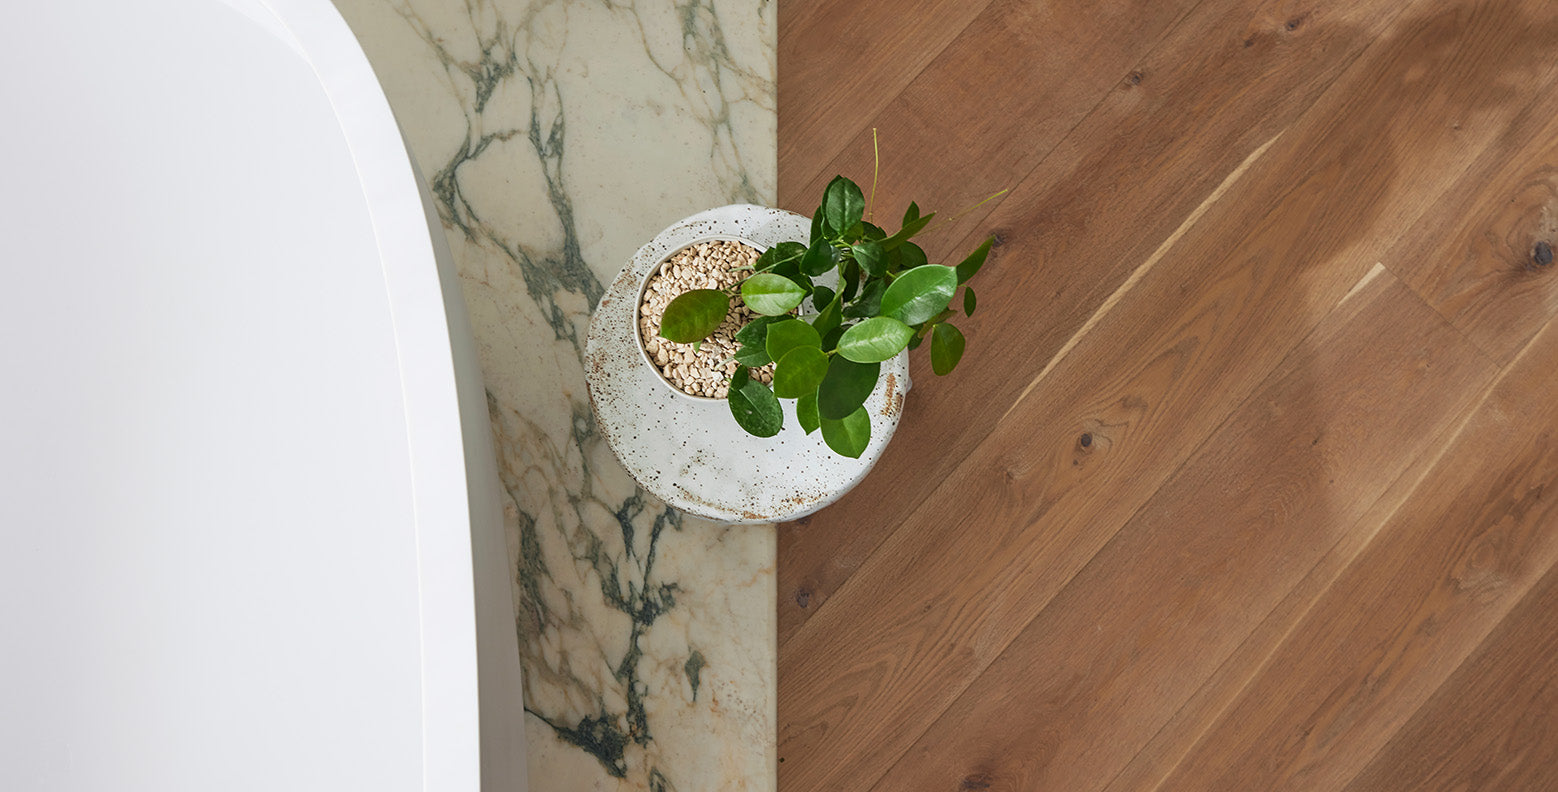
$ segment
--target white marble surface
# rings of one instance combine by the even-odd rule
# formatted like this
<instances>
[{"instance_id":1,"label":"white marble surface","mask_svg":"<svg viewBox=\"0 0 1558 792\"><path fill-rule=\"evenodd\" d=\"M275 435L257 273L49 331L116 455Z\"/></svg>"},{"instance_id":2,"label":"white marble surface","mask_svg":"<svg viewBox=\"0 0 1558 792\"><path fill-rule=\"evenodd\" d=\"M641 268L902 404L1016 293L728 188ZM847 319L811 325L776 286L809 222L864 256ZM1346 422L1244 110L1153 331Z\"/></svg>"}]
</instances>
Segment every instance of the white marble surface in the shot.
<instances>
[{"instance_id":1,"label":"white marble surface","mask_svg":"<svg viewBox=\"0 0 1558 792\"><path fill-rule=\"evenodd\" d=\"M507 499L506 520L529 722L531 787L537 790L762 790L774 787L775 545L771 527L726 528L682 516L638 489L617 463L593 423L581 363L589 316L607 284L637 248L675 219L727 203L775 202L774 6L772 0L638 0L336 0L382 80L421 170L432 186L461 274L478 344Z\"/></svg>"}]
</instances>

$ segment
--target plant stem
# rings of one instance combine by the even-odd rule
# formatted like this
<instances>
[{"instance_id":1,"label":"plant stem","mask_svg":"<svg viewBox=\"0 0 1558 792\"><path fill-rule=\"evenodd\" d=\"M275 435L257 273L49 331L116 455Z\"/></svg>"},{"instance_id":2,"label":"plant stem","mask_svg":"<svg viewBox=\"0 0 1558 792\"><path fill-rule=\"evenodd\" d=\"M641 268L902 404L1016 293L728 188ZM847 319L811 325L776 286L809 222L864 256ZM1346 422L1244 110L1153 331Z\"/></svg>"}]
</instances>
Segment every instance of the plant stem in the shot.
<instances>
[{"instance_id":1,"label":"plant stem","mask_svg":"<svg viewBox=\"0 0 1558 792\"><path fill-rule=\"evenodd\" d=\"M880 162L879 150L877 132L877 128L873 127L872 131L873 137L873 147L874 159L873 178L870 196L868 203L868 220L874 223L874 201L877 185Z\"/></svg>"},{"instance_id":2,"label":"plant stem","mask_svg":"<svg viewBox=\"0 0 1558 792\"><path fill-rule=\"evenodd\" d=\"M972 206L968 207L954 215L945 222L934 222L927 228L921 232L920 236L925 236L944 226L954 223L958 220L992 200L1009 192L1011 188L1007 188L990 195Z\"/></svg>"}]
</instances>

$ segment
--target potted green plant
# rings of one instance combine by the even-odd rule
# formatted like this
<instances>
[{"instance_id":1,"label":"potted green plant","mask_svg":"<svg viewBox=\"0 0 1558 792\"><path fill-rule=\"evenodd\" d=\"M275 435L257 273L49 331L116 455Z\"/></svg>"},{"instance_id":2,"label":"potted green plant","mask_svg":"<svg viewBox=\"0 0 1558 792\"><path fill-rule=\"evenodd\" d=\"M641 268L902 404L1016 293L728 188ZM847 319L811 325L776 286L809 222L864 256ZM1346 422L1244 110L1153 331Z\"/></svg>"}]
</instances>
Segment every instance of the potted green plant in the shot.
<instances>
[{"instance_id":1,"label":"potted green plant","mask_svg":"<svg viewBox=\"0 0 1558 792\"><path fill-rule=\"evenodd\" d=\"M939 376L953 371L964 353L965 337L950 321L960 310L972 316L977 296L967 284L984 264L994 240L988 238L956 266L928 263L925 251L911 240L927 228L936 214L921 215L917 204L910 203L899 230L891 234L866 219L866 198L857 183L838 175L826 187L822 202L813 215L808 242L788 241L773 245L739 268L747 273L723 288L694 288L671 298L658 319L658 336L672 343L702 345L724 325L719 342L735 350L725 368L734 368L722 390L737 425L756 437L778 435L785 417L780 399L794 400L794 417L807 434L820 430L828 447L841 456L859 458L871 438L870 414L863 406L882 373L880 364L929 341L932 370ZM730 316L737 312L748 318L729 344ZM953 301L961 287L961 303Z\"/></svg>"}]
</instances>

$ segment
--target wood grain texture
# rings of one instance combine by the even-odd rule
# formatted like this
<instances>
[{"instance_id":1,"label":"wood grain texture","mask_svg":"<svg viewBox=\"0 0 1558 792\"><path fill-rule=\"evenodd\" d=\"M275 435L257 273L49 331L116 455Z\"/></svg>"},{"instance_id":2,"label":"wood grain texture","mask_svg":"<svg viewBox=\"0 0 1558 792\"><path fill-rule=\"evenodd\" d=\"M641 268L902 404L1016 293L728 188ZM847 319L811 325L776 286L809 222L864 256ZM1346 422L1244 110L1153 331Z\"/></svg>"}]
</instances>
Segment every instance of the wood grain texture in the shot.
<instances>
[{"instance_id":1,"label":"wood grain texture","mask_svg":"<svg viewBox=\"0 0 1558 792\"><path fill-rule=\"evenodd\" d=\"M954 378L938 379L920 366L899 434L873 475L840 504L780 531L780 780L782 789L1337 789L1357 779L1458 669L1500 665L1468 661L1498 625L1532 609L1516 607L1558 557L1558 516L1540 496L1558 477L1545 436L1558 427L1553 370L1558 293L1540 245L1552 243L1558 150L1558 13L1550 2L1219 0L1095 4L994 0L952 17L921 52L903 52L913 76L865 70L863 115L785 127L786 104L807 86L787 80L786 58L812 58L804 72L849 82L850 56L792 39L781 10L781 203L801 211L836 170L869 180L870 127L884 130L882 205L1004 178L1015 192L933 235L932 254L967 248L988 232L1002 240L980 279L981 314L966 323L970 351ZM813 29L883 25L883 3L818 0L794 11ZM1527 687L1475 677L1442 689L1453 690L1543 690L1540 674ZM1554 734L1535 725L1520 755L1543 756ZM1534 712L1488 725L1487 735L1542 721ZM1431 723L1414 740L1444 740ZM1470 568L1495 570L1467 585Z\"/></svg>"},{"instance_id":2,"label":"wood grain texture","mask_svg":"<svg viewBox=\"0 0 1558 792\"><path fill-rule=\"evenodd\" d=\"M970 247L987 231L1001 239L984 276L1033 299L986 302L967 328L974 340L963 372L916 393L907 421L939 455L912 455L894 448L854 495L801 527L789 525L780 532L781 568L788 571L780 591L780 640L785 642L927 493L918 482L940 479L993 428L992 421L925 421L914 416L956 414L968 403L988 403L1006 409L1124 282L1166 246L1252 154L1285 130L1386 25L1396 7L1351 12L1336 26L1311 25L1313 13L1287 4L1285 16L1271 2L1199 5L1153 50L1132 66L1142 81L1122 80L988 218L975 212L940 239L962 239L949 252ZM1022 327L1018 344L979 344L977 336ZM1221 47L1206 48L1207 30L1230 30ZM931 374L922 366L914 371L923 383ZM1199 156L1185 156L1190 144ZM1310 38L1315 46L1295 45Z\"/></svg>"}]
</instances>

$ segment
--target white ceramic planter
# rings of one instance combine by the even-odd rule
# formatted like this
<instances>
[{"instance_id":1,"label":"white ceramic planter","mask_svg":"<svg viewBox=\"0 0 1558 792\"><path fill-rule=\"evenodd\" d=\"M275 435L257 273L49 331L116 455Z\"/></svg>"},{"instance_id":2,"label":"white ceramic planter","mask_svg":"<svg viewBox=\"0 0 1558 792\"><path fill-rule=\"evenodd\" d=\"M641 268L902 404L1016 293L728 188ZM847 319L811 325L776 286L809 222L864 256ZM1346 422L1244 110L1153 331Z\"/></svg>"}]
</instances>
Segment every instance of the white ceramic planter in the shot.
<instances>
[{"instance_id":1,"label":"white ceramic planter","mask_svg":"<svg viewBox=\"0 0 1558 792\"><path fill-rule=\"evenodd\" d=\"M872 424L872 441L859 459L842 458L827 448L818 432L807 436L795 421L793 400L783 400L786 424L775 438L754 438L736 425L724 400L689 396L669 386L646 358L638 337L637 313L645 281L670 255L692 243L721 238L738 240L762 250L785 240L806 241L811 220L793 213L750 205L733 205L696 214L665 229L635 254L605 293L591 322L586 351L586 378L599 429L622 464L639 485L682 512L734 524L756 524L796 519L834 502L861 481L875 463L895 431L910 384L906 353L883 364L883 378L866 402Z\"/></svg>"}]
</instances>

